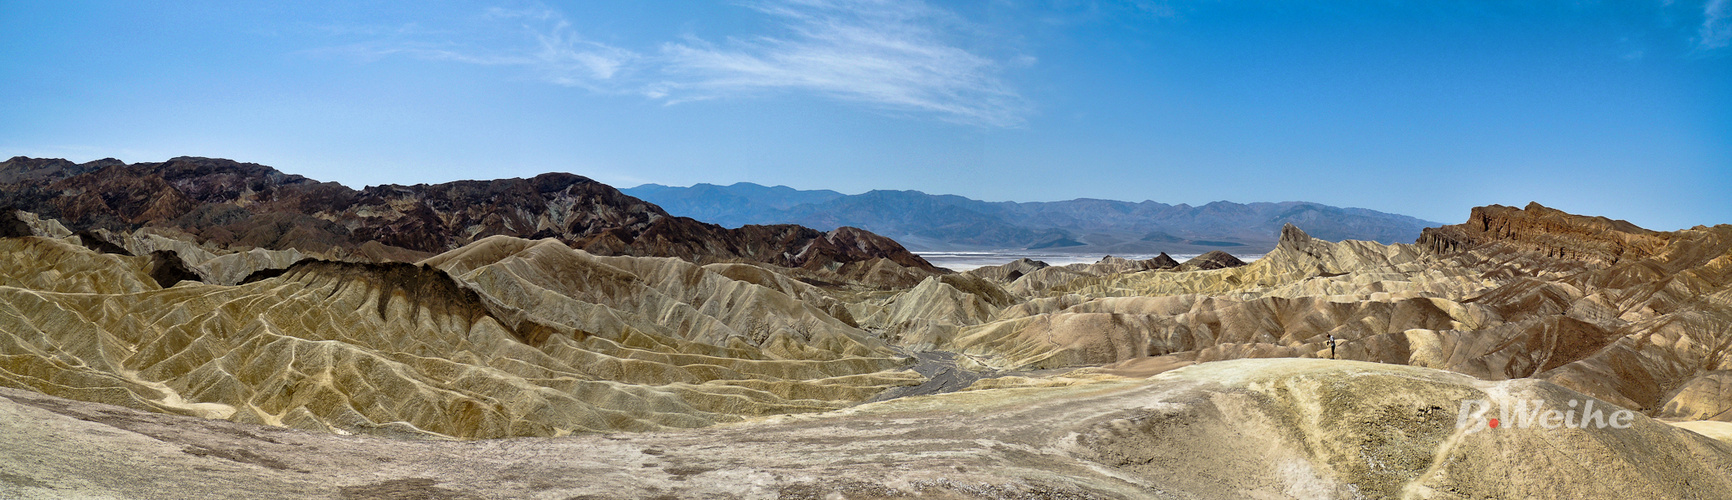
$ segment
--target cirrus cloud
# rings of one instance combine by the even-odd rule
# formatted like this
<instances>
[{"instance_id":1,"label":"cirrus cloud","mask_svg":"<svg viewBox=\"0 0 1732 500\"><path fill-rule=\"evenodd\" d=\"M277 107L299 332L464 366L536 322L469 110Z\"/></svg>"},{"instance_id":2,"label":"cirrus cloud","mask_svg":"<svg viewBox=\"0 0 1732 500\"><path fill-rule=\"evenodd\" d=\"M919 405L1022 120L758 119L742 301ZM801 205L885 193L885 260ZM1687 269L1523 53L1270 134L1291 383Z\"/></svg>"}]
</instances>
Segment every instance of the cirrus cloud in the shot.
<instances>
[{"instance_id":1,"label":"cirrus cloud","mask_svg":"<svg viewBox=\"0 0 1732 500\"><path fill-rule=\"evenodd\" d=\"M1732 44L1732 1L1724 0L1711 0L1704 7L1704 20L1698 31L1698 45L1701 49L1710 50L1724 48Z\"/></svg>"},{"instance_id":2,"label":"cirrus cloud","mask_svg":"<svg viewBox=\"0 0 1732 500\"><path fill-rule=\"evenodd\" d=\"M750 98L778 92L805 93L861 104L876 110L930 116L947 121L985 127L1021 126L1030 106L1000 75L1006 69L1034 64L1031 56L1013 56L1006 64L959 47L958 42L967 40L972 27L956 15L915 0L765 0L743 5L776 21L777 33L712 42L693 37L662 43L647 54L583 38L560 11L544 7L514 10L495 8L460 29L432 31L412 25L405 29L342 29L343 33L379 33L372 41L331 49L367 59L396 56L479 65L523 68L543 81L610 94L637 94L668 104L724 98Z\"/></svg>"},{"instance_id":3,"label":"cirrus cloud","mask_svg":"<svg viewBox=\"0 0 1732 500\"><path fill-rule=\"evenodd\" d=\"M514 10L494 8L462 26L433 30L413 22L399 27L326 27L325 31L338 35L361 35L373 38L363 42L317 51L342 54L367 60L398 56L434 61L443 61L477 65L521 68L550 83L605 92L622 84L621 73L641 61L643 57L634 51L582 38L562 14L551 9Z\"/></svg>"},{"instance_id":4,"label":"cirrus cloud","mask_svg":"<svg viewBox=\"0 0 1732 500\"><path fill-rule=\"evenodd\" d=\"M786 34L730 39L721 45L694 38L662 45L663 71L670 79L650 86L648 95L673 102L773 91L808 91L833 98L864 103L884 109L930 113L948 121L998 127L1021 125L1027 102L999 76L1005 65L956 46L950 39L962 21L951 14L920 2L899 0L788 0L750 4L751 8L782 20ZM1018 64L1033 63L1024 56Z\"/></svg>"}]
</instances>

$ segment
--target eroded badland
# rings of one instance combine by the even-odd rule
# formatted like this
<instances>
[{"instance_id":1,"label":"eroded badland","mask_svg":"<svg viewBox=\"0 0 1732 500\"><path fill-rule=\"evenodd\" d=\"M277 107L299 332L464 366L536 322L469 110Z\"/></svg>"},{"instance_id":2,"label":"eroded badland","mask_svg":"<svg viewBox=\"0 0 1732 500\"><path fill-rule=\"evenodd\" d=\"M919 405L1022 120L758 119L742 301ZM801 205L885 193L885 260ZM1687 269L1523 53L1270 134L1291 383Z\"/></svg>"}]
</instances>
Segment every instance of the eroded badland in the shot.
<instances>
[{"instance_id":1,"label":"eroded badland","mask_svg":"<svg viewBox=\"0 0 1732 500\"><path fill-rule=\"evenodd\" d=\"M849 227L825 233L797 226L721 227L673 216L600 183L570 175L351 190L254 165L193 158L153 164L15 159L0 165L7 210L0 219L0 480L0 497L287 498L933 497L938 498L1625 498L1729 498L1732 486L1732 224L1664 232L1539 206L1475 208L1463 224L1430 228L1412 245L1319 240L1290 225L1275 250L1248 264L1225 254L1059 266L1024 260L957 274L933 266L889 239ZM1629 427L1462 428L1460 410L1466 400L1566 408L1575 400L1635 413Z\"/></svg>"}]
</instances>

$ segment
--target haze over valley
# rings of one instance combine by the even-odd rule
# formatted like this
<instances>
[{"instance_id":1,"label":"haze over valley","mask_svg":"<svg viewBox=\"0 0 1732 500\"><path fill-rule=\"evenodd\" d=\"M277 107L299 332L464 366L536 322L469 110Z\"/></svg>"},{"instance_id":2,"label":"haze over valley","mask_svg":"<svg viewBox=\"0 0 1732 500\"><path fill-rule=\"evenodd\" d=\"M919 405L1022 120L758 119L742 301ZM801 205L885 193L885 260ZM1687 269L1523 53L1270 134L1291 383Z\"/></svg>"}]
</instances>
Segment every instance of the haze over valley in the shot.
<instances>
[{"instance_id":1,"label":"haze over valley","mask_svg":"<svg viewBox=\"0 0 1732 500\"><path fill-rule=\"evenodd\" d=\"M769 187L744 182L725 186L700 184L689 187L673 187L650 184L622 190L678 214L730 227L752 224L796 223L821 229L845 226L858 227L891 237L916 251L993 251L1016 258L1022 250L1053 254L1118 255L1149 255L1165 252L1192 256L1218 250L1249 258L1272 250L1284 225L1293 224L1332 240L1352 239L1390 243L1414 240L1423 227L1441 225L1409 217L1356 208L1342 208L1304 202L1242 204L1222 201L1195 207L1146 201L1138 203L1089 199L1037 203L985 202L952 195L930 195L917 191L872 191L852 196L828 190L797 190L783 186Z\"/></svg>"}]
</instances>

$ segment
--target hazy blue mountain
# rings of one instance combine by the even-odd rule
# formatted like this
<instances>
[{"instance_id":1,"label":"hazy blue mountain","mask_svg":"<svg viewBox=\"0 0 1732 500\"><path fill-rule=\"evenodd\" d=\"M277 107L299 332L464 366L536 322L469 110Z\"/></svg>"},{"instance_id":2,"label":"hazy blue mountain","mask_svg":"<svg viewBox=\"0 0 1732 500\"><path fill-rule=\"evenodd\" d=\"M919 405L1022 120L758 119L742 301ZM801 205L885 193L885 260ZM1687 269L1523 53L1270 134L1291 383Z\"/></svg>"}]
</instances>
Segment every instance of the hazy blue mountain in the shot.
<instances>
[{"instance_id":1,"label":"hazy blue mountain","mask_svg":"<svg viewBox=\"0 0 1732 500\"><path fill-rule=\"evenodd\" d=\"M1220 201L1199 206L1089 199L1048 202L988 202L952 195L934 195L916 191L873 191L856 195L739 183L729 186L702 184L690 187L643 185L623 192L655 204L672 213L732 227L747 224L793 223L823 229L854 225L895 239L914 250L1026 249L1086 253L1200 253L1218 249L1242 255L1259 254L1272 249L1284 224L1291 223L1316 237L1332 240L1355 239L1387 243L1415 241L1424 227L1441 225L1407 216L1357 208L1343 208L1307 202L1255 203L1244 204Z\"/></svg>"},{"instance_id":2,"label":"hazy blue mountain","mask_svg":"<svg viewBox=\"0 0 1732 500\"><path fill-rule=\"evenodd\" d=\"M622 191L660 206L671 213L733 228L748 224L773 224L767 221L783 218L782 212L798 205L824 203L847 195L829 190L797 190L787 186L768 187L748 182L740 182L727 186L700 183L690 187L678 187L655 184L645 184Z\"/></svg>"}]
</instances>

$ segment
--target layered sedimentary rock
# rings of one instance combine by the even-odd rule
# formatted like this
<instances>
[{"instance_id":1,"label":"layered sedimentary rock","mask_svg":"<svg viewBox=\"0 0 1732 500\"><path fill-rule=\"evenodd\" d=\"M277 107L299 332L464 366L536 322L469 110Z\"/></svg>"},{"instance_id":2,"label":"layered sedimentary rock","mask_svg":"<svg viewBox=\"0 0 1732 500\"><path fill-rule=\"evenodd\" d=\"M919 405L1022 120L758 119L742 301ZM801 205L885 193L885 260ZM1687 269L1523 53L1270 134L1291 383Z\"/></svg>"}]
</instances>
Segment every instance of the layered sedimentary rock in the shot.
<instances>
[{"instance_id":1,"label":"layered sedimentary rock","mask_svg":"<svg viewBox=\"0 0 1732 500\"><path fill-rule=\"evenodd\" d=\"M883 333L892 343L919 350L927 350L952 344L957 331L964 327L979 324L995 316L1003 308L1021 301L991 281L969 274L953 274L928 279L907 291L879 301L868 300L852 304L848 310L861 326Z\"/></svg>"},{"instance_id":2,"label":"layered sedimentary rock","mask_svg":"<svg viewBox=\"0 0 1732 500\"><path fill-rule=\"evenodd\" d=\"M1465 224L1424 229L1417 243L1442 253L1463 251L1484 245L1494 245L1536 252L1548 257L1585 261L1608 265L1627 258L1639 259L1650 256L1666 242L1667 236L1634 225L1626 221L1569 214L1534 203L1520 209L1499 205L1475 207Z\"/></svg>"},{"instance_id":3,"label":"layered sedimentary rock","mask_svg":"<svg viewBox=\"0 0 1732 500\"><path fill-rule=\"evenodd\" d=\"M0 280L0 385L148 410L327 431L433 437L502 437L704 426L755 415L828 410L861 401L888 388L921 382L882 341L783 291L728 277L675 258L596 257L553 240L490 238L421 264L377 264L303 260L282 272L232 287L184 282L165 290L148 273L152 258L103 254L53 238L0 238L0 254L12 259Z\"/></svg>"},{"instance_id":4,"label":"layered sedimentary rock","mask_svg":"<svg viewBox=\"0 0 1732 500\"><path fill-rule=\"evenodd\" d=\"M310 256L296 249L274 250L255 248L243 250L232 250L210 242L197 243L195 236L170 228L145 228L130 232L116 232L103 229L73 233L53 219L41 219L35 214L19 210L0 211L0 226L13 228L5 231L6 237L38 236L81 246L102 254L151 257L146 271L163 287L172 286L180 281L195 281L232 286L257 272L281 270ZM389 257L369 260L390 261Z\"/></svg>"}]
</instances>

